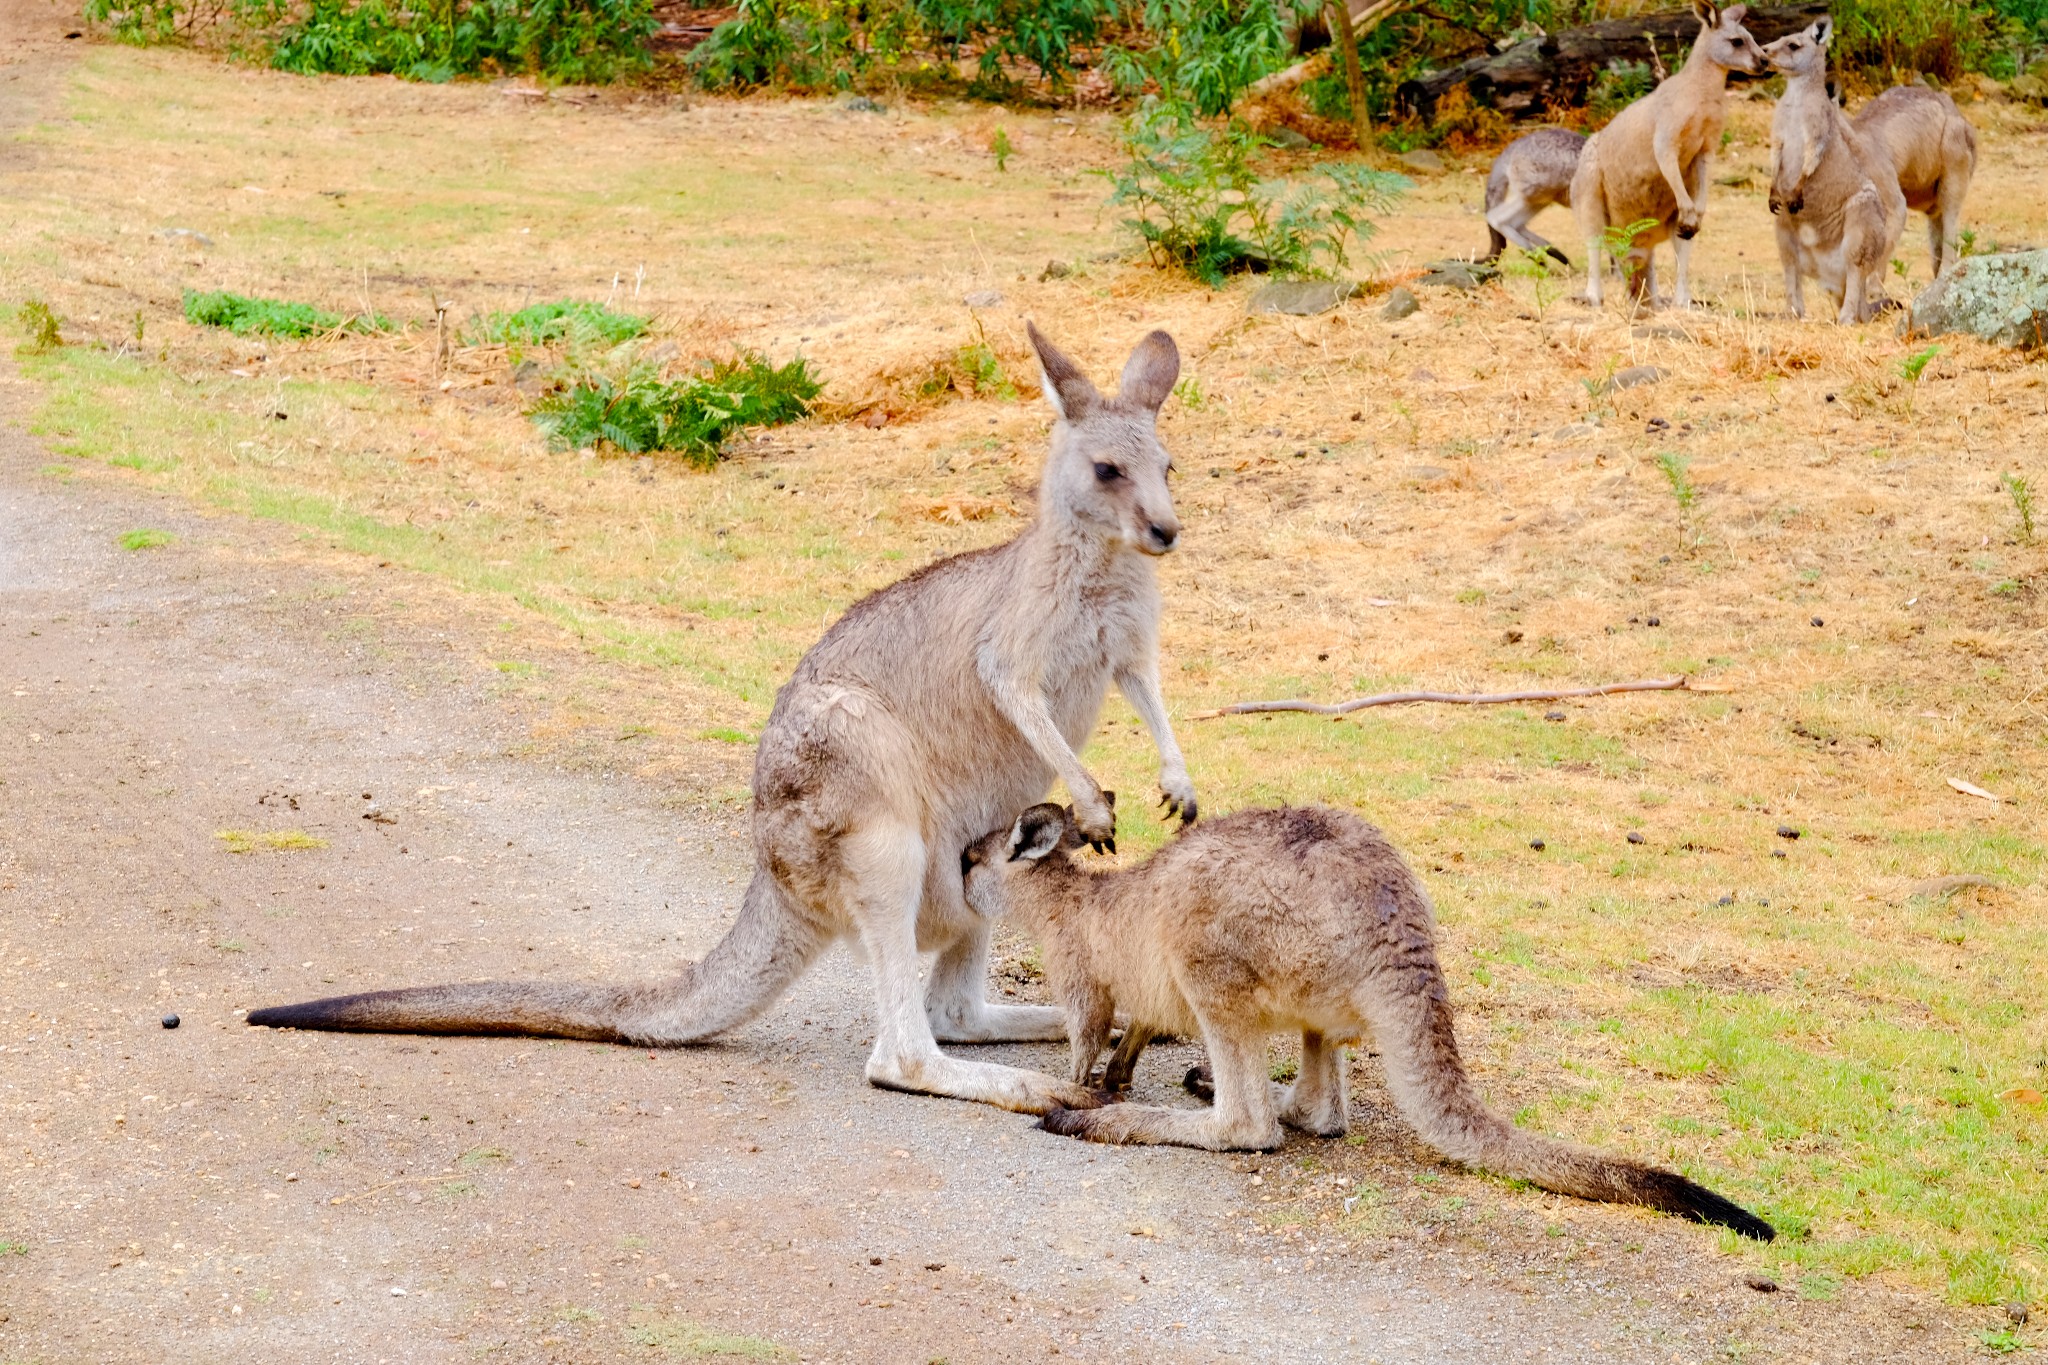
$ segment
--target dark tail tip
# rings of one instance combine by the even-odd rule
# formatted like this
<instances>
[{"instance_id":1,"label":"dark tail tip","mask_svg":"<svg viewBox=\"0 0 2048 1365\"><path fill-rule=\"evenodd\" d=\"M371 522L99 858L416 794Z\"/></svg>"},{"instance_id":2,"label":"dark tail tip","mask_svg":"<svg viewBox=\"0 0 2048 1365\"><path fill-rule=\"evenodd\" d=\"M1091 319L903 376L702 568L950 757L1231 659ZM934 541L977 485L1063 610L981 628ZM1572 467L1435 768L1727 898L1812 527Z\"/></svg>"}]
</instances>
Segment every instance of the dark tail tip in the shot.
<instances>
[{"instance_id":1,"label":"dark tail tip","mask_svg":"<svg viewBox=\"0 0 2048 1365\"><path fill-rule=\"evenodd\" d=\"M250 1026L335 1031L363 1031L373 1028L362 1016L361 1005L382 992L335 997L249 1011L244 1020Z\"/></svg>"},{"instance_id":2,"label":"dark tail tip","mask_svg":"<svg viewBox=\"0 0 2048 1365\"><path fill-rule=\"evenodd\" d=\"M1558 262L1570 269L1572 263L1568 255L1556 246L1552 245L1547 248L1548 254Z\"/></svg>"},{"instance_id":3,"label":"dark tail tip","mask_svg":"<svg viewBox=\"0 0 2048 1365\"><path fill-rule=\"evenodd\" d=\"M1656 1172L1659 1177L1656 1205L1664 1210L1703 1224L1725 1226L1746 1237L1762 1242L1772 1242L1777 1234L1772 1225L1729 1200L1691 1181L1672 1173Z\"/></svg>"}]
</instances>

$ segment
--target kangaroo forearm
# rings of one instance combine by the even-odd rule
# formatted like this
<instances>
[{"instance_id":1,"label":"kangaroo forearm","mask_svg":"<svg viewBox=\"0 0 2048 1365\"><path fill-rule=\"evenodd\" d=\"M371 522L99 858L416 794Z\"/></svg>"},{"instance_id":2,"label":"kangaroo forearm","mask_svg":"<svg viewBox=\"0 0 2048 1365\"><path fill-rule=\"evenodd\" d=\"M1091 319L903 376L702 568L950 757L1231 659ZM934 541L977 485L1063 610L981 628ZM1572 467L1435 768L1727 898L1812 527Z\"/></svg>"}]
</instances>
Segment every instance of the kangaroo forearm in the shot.
<instances>
[{"instance_id":1,"label":"kangaroo forearm","mask_svg":"<svg viewBox=\"0 0 2048 1365\"><path fill-rule=\"evenodd\" d=\"M1045 699L1035 691L1007 679L987 676L991 670L983 669L983 676L997 710L1013 725L1040 758L1050 766L1076 797L1094 796L1099 789L1053 720Z\"/></svg>"},{"instance_id":2,"label":"kangaroo forearm","mask_svg":"<svg viewBox=\"0 0 2048 1365\"><path fill-rule=\"evenodd\" d=\"M1163 769L1171 771L1185 770L1185 761L1172 729L1157 677L1149 671L1130 670L1118 674L1116 679L1119 689L1144 723L1154 742Z\"/></svg>"},{"instance_id":3,"label":"kangaroo forearm","mask_svg":"<svg viewBox=\"0 0 2048 1365\"><path fill-rule=\"evenodd\" d=\"M1680 211L1688 214L1694 207L1694 200L1686 181L1683 167L1675 140L1660 138L1655 142L1654 150L1656 162L1660 171L1673 193Z\"/></svg>"}]
</instances>

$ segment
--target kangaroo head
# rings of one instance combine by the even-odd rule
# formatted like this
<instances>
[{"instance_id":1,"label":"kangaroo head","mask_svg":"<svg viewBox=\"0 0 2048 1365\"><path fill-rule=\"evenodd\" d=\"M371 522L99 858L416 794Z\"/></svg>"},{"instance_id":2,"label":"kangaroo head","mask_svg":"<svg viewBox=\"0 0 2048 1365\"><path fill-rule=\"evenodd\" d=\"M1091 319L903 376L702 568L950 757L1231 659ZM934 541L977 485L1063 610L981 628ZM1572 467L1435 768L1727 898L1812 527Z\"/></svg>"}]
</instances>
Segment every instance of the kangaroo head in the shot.
<instances>
[{"instance_id":1,"label":"kangaroo head","mask_svg":"<svg viewBox=\"0 0 2048 1365\"><path fill-rule=\"evenodd\" d=\"M978 913L993 920L1017 910L1035 920L1032 877L1049 865L1069 866L1068 852L1081 846L1084 841L1074 821L1071 808L1043 802L1027 809L1012 826L993 831L967 846L960 857L966 902ZM1114 807L1114 792L1104 791L1104 799Z\"/></svg>"},{"instance_id":2,"label":"kangaroo head","mask_svg":"<svg viewBox=\"0 0 2048 1365\"><path fill-rule=\"evenodd\" d=\"M1819 75L1825 73L1828 51L1832 38L1832 19L1825 16L1817 22L1800 31L1782 37L1761 49L1771 70L1789 77Z\"/></svg>"},{"instance_id":3,"label":"kangaroo head","mask_svg":"<svg viewBox=\"0 0 2048 1365\"><path fill-rule=\"evenodd\" d=\"M1179 357L1172 338L1159 330L1142 339L1125 365L1117 395L1105 398L1077 365L1027 322L1027 332L1040 362L1044 391L1056 414L1048 462L1041 483L1041 515L1059 516L1110 544L1160 556L1174 549L1181 528L1166 481L1172 463L1156 432L1157 413L1178 379Z\"/></svg>"},{"instance_id":4,"label":"kangaroo head","mask_svg":"<svg viewBox=\"0 0 2048 1365\"><path fill-rule=\"evenodd\" d=\"M1765 70L1766 62L1763 51L1742 23L1748 11L1745 3L1719 7L1706 0L1692 0L1692 11L1703 27L1695 51L1714 65L1727 70L1756 74Z\"/></svg>"}]
</instances>

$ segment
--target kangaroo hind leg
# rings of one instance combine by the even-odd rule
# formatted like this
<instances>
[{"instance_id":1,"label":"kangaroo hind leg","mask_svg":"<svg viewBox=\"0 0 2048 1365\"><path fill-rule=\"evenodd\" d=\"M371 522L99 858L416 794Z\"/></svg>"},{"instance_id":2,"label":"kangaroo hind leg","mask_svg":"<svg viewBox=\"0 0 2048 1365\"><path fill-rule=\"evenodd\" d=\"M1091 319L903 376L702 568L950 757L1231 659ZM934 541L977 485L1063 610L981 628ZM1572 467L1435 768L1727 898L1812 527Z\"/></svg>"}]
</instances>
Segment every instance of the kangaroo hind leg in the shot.
<instances>
[{"instance_id":1,"label":"kangaroo hind leg","mask_svg":"<svg viewBox=\"0 0 2048 1365\"><path fill-rule=\"evenodd\" d=\"M1282 1091L1279 1119L1283 1124L1318 1137L1341 1137L1348 1129L1348 1107L1343 1068L1343 1047L1320 1033L1305 1031L1302 1038L1302 1056L1296 1080Z\"/></svg>"},{"instance_id":2,"label":"kangaroo hind leg","mask_svg":"<svg viewBox=\"0 0 2048 1365\"><path fill-rule=\"evenodd\" d=\"M982 1043L1065 1040L1067 1036L1064 1012L1054 1006L995 1004L986 1000L990 930L988 923L960 906L960 918L970 927L939 953L926 994L926 1012L936 1039L949 1043Z\"/></svg>"},{"instance_id":3,"label":"kangaroo hind leg","mask_svg":"<svg viewBox=\"0 0 2048 1365\"><path fill-rule=\"evenodd\" d=\"M1211 1150L1271 1150L1282 1144L1283 1132L1274 1114L1261 1037L1255 1030L1238 1035L1222 1035L1205 1020L1204 1036L1215 1080L1215 1103L1205 1111L1121 1104L1082 1111L1057 1110L1046 1114L1039 1125L1048 1131L1105 1143L1179 1145Z\"/></svg>"}]
</instances>

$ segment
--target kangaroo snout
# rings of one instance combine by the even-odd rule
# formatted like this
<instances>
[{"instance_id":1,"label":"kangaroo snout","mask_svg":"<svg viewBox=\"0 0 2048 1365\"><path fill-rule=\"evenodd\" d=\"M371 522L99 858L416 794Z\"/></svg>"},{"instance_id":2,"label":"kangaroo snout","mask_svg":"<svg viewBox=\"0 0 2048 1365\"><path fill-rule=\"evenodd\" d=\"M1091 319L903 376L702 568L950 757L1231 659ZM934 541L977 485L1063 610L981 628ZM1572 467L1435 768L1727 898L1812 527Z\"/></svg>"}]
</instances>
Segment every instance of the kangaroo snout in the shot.
<instances>
[{"instance_id":1,"label":"kangaroo snout","mask_svg":"<svg viewBox=\"0 0 2048 1365\"><path fill-rule=\"evenodd\" d=\"M1163 554L1172 551L1177 543L1180 528L1177 523L1171 522L1162 523L1154 521L1148 527L1144 548L1150 553Z\"/></svg>"}]
</instances>

